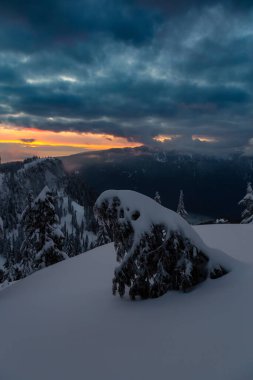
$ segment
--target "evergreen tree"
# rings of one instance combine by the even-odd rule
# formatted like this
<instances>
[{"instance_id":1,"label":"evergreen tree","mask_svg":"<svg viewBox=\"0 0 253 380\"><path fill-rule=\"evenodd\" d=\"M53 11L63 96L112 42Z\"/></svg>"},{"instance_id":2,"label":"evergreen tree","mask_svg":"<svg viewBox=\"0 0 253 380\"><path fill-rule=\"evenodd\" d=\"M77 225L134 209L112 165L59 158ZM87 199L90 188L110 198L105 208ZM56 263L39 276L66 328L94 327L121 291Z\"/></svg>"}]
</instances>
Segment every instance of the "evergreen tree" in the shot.
<instances>
[{"instance_id":1,"label":"evergreen tree","mask_svg":"<svg viewBox=\"0 0 253 380\"><path fill-rule=\"evenodd\" d=\"M84 252L88 251L89 243L89 239L87 233L83 244L83 250Z\"/></svg>"},{"instance_id":2,"label":"evergreen tree","mask_svg":"<svg viewBox=\"0 0 253 380\"><path fill-rule=\"evenodd\" d=\"M157 203L162 204L159 192L157 190L154 197L154 199Z\"/></svg>"},{"instance_id":3,"label":"evergreen tree","mask_svg":"<svg viewBox=\"0 0 253 380\"><path fill-rule=\"evenodd\" d=\"M179 203L178 202L177 212L179 215L185 219L188 215L187 211L185 210L184 201L184 195L183 190L180 190Z\"/></svg>"},{"instance_id":4,"label":"evergreen tree","mask_svg":"<svg viewBox=\"0 0 253 380\"><path fill-rule=\"evenodd\" d=\"M74 241L74 255L76 256L82 253L82 249L81 245L80 236L79 228L76 228L75 236Z\"/></svg>"},{"instance_id":5,"label":"evergreen tree","mask_svg":"<svg viewBox=\"0 0 253 380\"><path fill-rule=\"evenodd\" d=\"M4 275L3 277L5 281L11 282L16 281L22 278L22 273L20 270L19 264L16 262L15 258L11 249L10 248L10 252L7 257L4 266Z\"/></svg>"},{"instance_id":6,"label":"evergreen tree","mask_svg":"<svg viewBox=\"0 0 253 380\"><path fill-rule=\"evenodd\" d=\"M70 257L74 257L75 255L75 239L73 234L72 232L69 236L68 234L65 240L64 249L68 256Z\"/></svg>"},{"instance_id":7,"label":"evergreen tree","mask_svg":"<svg viewBox=\"0 0 253 380\"><path fill-rule=\"evenodd\" d=\"M242 224L251 223L253 222L253 192L252 187L250 181L247 185L247 192L243 199L238 203L239 205L244 207L244 209L242 213L241 214L242 220L241 222Z\"/></svg>"},{"instance_id":8,"label":"evergreen tree","mask_svg":"<svg viewBox=\"0 0 253 380\"><path fill-rule=\"evenodd\" d=\"M106 226L107 225L101 224L100 223L97 235L97 238L95 242L95 247L101 246L110 243L112 241L109 235L108 230Z\"/></svg>"},{"instance_id":9,"label":"evergreen tree","mask_svg":"<svg viewBox=\"0 0 253 380\"><path fill-rule=\"evenodd\" d=\"M46 185L39 195L26 211L28 212L24 215L26 236L25 240L22 246L23 258L23 268L28 271L32 268L32 269L36 270L51 265L63 260L68 257L62 250L64 238L63 234L60 229L58 217L55 212L54 201L55 203L55 197Z\"/></svg>"},{"instance_id":10,"label":"evergreen tree","mask_svg":"<svg viewBox=\"0 0 253 380\"><path fill-rule=\"evenodd\" d=\"M21 245L20 252L21 259L19 265L21 273L21 277L24 278L34 272L35 268L36 245L37 241L36 236L34 229L34 216L35 218L33 207L33 195L31 191L28 195L28 204L23 213L21 217L21 222L23 226L24 235L25 235L24 239Z\"/></svg>"}]
</instances>

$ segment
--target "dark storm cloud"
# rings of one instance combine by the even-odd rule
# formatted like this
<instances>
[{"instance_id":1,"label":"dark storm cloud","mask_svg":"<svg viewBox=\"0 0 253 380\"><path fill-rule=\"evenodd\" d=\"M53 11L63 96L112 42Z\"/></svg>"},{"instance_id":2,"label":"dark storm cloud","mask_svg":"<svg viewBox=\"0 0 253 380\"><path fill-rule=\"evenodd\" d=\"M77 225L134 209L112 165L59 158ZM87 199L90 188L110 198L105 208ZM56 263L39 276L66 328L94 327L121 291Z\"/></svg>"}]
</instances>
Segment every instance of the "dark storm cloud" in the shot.
<instances>
[{"instance_id":1,"label":"dark storm cloud","mask_svg":"<svg viewBox=\"0 0 253 380\"><path fill-rule=\"evenodd\" d=\"M66 130L111 134L147 144L154 144L153 137L159 134L178 135L177 139L161 145L180 149L184 147L207 151L243 151L252 137L253 51L253 13L251 1L226 0L222 1L196 0L185 1L139 0L82 0L74 2L69 0L46 0L42 2L32 1L2 0L0 6L0 122L57 131ZM216 142L209 143L191 139L193 135L214 136Z\"/></svg>"},{"instance_id":2,"label":"dark storm cloud","mask_svg":"<svg viewBox=\"0 0 253 380\"><path fill-rule=\"evenodd\" d=\"M33 48L57 44L61 45L70 45L74 42L81 41L86 41L90 39L92 35L102 35L111 36L113 39L127 41L138 44L142 44L152 36L154 31L155 25L160 21L161 17L158 13L151 12L139 6L133 5L128 0L86 0L82 1L62 0L44 0L38 3L36 0L23 2L15 0L3 0L1 3L1 17L8 34L2 42L3 46L9 44L15 48L19 48L23 51L23 46L28 50ZM20 37L15 41L14 36Z\"/></svg>"},{"instance_id":3,"label":"dark storm cloud","mask_svg":"<svg viewBox=\"0 0 253 380\"><path fill-rule=\"evenodd\" d=\"M179 0L175 1L161 0L138 0L140 4L151 6L155 8L160 8L167 11L171 13L169 14L184 12L188 11L189 9L196 8L200 9L206 6L212 6L216 4L222 4L227 7L242 10L246 10L251 9L253 5L251 0L223 0L222 2L219 0Z\"/></svg>"}]
</instances>

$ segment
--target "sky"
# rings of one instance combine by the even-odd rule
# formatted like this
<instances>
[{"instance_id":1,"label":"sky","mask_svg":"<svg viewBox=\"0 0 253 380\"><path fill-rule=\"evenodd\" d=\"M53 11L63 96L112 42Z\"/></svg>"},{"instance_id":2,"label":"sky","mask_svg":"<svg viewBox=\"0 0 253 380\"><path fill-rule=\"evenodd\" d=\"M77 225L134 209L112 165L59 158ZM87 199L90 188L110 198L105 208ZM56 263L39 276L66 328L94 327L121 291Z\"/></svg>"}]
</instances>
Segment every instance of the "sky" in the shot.
<instances>
[{"instance_id":1,"label":"sky","mask_svg":"<svg viewBox=\"0 0 253 380\"><path fill-rule=\"evenodd\" d=\"M0 0L0 153L3 161L20 160L32 155L49 156L67 155L87 150L107 149L117 147L136 147L143 145L164 149L223 155L232 153L253 154L253 6L252 0L78 0L26 0Z\"/></svg>"}]
</instances>

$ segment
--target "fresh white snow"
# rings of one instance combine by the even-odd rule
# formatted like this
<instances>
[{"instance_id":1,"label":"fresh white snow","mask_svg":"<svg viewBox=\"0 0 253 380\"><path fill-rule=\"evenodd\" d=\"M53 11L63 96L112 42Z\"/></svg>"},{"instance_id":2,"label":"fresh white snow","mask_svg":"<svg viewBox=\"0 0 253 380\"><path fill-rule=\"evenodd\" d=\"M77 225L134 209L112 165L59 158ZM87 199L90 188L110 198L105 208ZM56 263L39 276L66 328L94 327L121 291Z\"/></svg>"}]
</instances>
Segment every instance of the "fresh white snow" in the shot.
<instances>
[{"instance_id":1,"label":"fresh white snow","mask_svg":"<svg viewBox=\"0 0 253 380\"><path fill-rule=\"evenodd\" d=\"M206 281L189 293L169 292L161 298L143 301L130 301L127 297L123 299L111 296L111 281L116 263L114 249L112 243L35 273L29 277L0 292L0 320L1 332L0 355L0 379L7 380L146 380L162 379L181 380L253 380L253 331L252 327L253 315L253 274L252 229L244 225L213 225L196 228L205 242L230 254L244 263L238 269L219 279Z\"/></svg>"},{"instance_id":2,"label":"fresh white snow","mask_svg":"<svg viewBox=\"0 0 253 380\"><path fill-rule=\"evenodd\" d=\"M216 225L211 225L195 226L194 228L208 246L215 248L220 249L232 257L244 262L253 262L253 224L238 225L234 224L220 224Z\"/></svg>"}]
</instances>

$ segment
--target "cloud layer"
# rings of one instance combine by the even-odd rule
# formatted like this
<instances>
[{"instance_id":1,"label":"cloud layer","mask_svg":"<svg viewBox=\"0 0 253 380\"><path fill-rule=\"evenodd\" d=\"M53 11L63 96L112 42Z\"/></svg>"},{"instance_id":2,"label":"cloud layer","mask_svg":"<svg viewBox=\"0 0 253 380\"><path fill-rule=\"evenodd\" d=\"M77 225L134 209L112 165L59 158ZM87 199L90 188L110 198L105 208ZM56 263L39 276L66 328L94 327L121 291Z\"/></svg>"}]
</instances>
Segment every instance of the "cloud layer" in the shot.
<instances>
[{"instance_id":1,"label":"cloud layer","mask_svg":"<svg viewBox=\"0 0 253 380\"><path fill-rule=\"evenodd\" d=\"M2 0L0 7L0 122L4 125L54 131L71 131L109 135L123 138L130 142L161 145L171 149L195 150L210 153L249 152L253 136L252 122L253 44L253 12L252 1L226 0L217 2L212 0L199 1L125 0L52 0L36 1ZM155 137L160 135L177 136L159 143Z\"/></svg>"}]
</instances>

